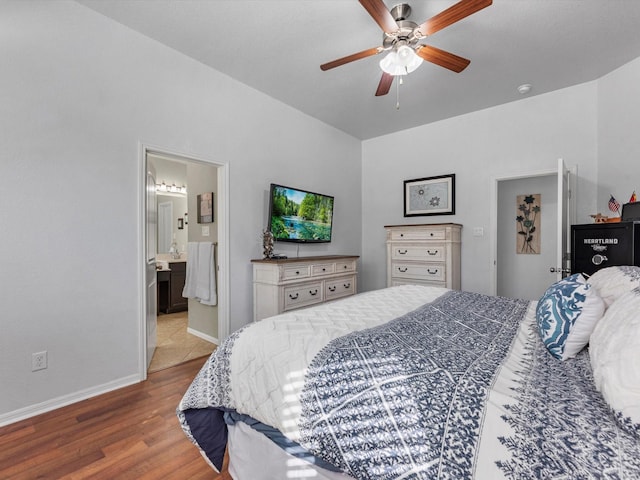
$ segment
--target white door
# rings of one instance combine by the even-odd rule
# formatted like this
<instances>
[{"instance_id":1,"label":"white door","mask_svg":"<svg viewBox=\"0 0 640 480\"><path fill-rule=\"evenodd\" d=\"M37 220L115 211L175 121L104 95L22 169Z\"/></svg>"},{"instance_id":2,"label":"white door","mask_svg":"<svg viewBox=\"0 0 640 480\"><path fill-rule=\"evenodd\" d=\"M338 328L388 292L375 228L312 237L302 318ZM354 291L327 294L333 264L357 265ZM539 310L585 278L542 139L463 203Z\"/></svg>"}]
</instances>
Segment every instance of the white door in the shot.
<instances>
[{"instance_id":1,"label":"white door","mask_svg":"<svg viewBox=\"0 0 640 480\"><path fill-rule=\"evenodd\" d=\"M157 226L158 244L157 249L158 253L169 253L172 241L173 231L173 204L170 202L164 202L157 205Z\"/></svg>"},{"instance_id":2,"label":"white door","mask_svg":"<svg viewBox=\"0 0 640 480\"><path fill-rule=\"evenodd\" d=\"M550 266L550 271L556 274L556 281L566 277L570 272L570 255L568 247L568 242L570 226L574 220L571 205L571 196L570 185L571 181L570 174L562 158L558 160L557 184L558 190L557 199L558 197L557 220L558 224L557 229L557 244L556 261L555 265Z\"/></svg>"},{"instance_id":3,"label":"white door","mask_svg":"<svg viewBox=\"0 0 640 480\"><path fill-rule=\"evenodd\" d=\"M146 234L147 240L145 260L146 312L146 363L148 368L153 356L157 343L157 283L156 260L156 247L157 217L155 172L152 166L147 162L146 201Z\"/></svg>"}]
</instances>

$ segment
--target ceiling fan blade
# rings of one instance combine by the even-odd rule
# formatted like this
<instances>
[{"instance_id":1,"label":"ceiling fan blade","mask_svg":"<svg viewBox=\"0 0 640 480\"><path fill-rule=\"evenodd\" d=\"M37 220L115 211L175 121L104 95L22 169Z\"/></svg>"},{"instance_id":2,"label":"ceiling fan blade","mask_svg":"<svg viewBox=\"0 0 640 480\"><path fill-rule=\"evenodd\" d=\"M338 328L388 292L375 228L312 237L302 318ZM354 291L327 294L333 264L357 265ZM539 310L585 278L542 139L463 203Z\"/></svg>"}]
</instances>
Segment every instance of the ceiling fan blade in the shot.
<instances>
[{"instance_id":1,"label":"ceiling fan blade","mask_svg":"<svg viewBox=\"0 0 640 480\"><path fill-rule=\"evenodd\" d=\"M386 95L389 91L394 78L395 77L385 72L383 72L382 76L375 94L375 96L381 96Z\"/></svg>"},{"instance_id":2,"label":"ceiling fan blade","mask_svg":"<svg viewBox=\"0 0 640 480\"><path fill-rule=\"evenodd\" d=\"M347 56L343 57L339 59L320 65L321 70L325 71L351 62L371 56L375 55L383 51L383 47L377 47L369 49Z\"/></svg>"},{"instance_id":3,"label":"ceiling fan blade","mask_svg":"<svg viewBox=\"0 0 640 480\"><path fill-rule=\"evenodd\" d=\"M382 0L359 0L362 5L385 33L392 33L398 30L398 26L395 20L385 5Z\"/></svg>"},{"instance_id":4,"label":"ceiling fan blade","mask_svg":"<svg viewBox=\"0 0 640 480\"><path fill-rule=\"evenodd\" d=\"M429 45L424 45L416 47L416 54L425 60L453 71L459 73L463 70L470 64L470 60L461 57Z\"/></svg>"},{"instance_id":5,"label":"ceiling fan blade","mask_svg":"<svg viewBox=\"0 0 640 480\"><path fill-rule=\"evenodd\" d=\"M492 4L492 0L462 0L426 21L418 27L421 34L425 36L430 35Z\"/></svg>"}]
</instances>

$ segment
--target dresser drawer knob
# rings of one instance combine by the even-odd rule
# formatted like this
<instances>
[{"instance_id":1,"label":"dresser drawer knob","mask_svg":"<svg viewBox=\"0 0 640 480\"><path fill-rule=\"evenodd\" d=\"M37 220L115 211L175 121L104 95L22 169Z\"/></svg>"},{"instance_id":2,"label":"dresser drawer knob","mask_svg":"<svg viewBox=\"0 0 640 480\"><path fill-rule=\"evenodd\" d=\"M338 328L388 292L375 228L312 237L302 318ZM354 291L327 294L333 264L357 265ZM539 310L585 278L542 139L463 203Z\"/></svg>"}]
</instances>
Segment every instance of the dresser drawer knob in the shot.
<instances>
[{"instance_id":1,"label":"dresser drawer knob","mask_svg":"<svg viewBox=\"0 0 640 480\"><path fill-rule=\"evenodd\" d=\"M351 284L349 283L345 283L347 284L343 284L343 287L346 289L350 288Z\"/></svg>"},{"instance_id":2,"label":"dresser drawer knob","mask_svg":"<svg viewBox=\"0 0 640 480\"><path fill-rule=\"evenodd\" d=\"M438 250L431 251L433 250L427 250L427 252L429 255L434 256L438 254Z\"/></svg>"},{"instance_id":3,"label":"dresser drawer knob","mask_svg":"<svg viewBox=\"0 0 640 480\"><path fill-rule=\"evenodd\" d=\"M429 274L434 275L438 273L438 269L434 269L432 272L432 270L428 268L427 271Z\"/></svg>"},{"instance_id":4,"label":"dresser drawer knob","mask_svg":"<svg viewBox=\"0 0 640 480\"><path fill-rule=\"evenodd\" d=\"M310 290L309 289L309 294L313 296L315 296L318 292L318 290L316 289L312 291Z\"/></svg>"},{"instance_id":5,"label":"dresser drawer knob","mask_svg":"<svg viewBox=\"0 0 640 480\"><path fill-rule=\"evenodd\" d=\"M331 292L335 292L337 288L336 286L329 286L328 289Z\"/></svg>"},{"instance_id":6,"label":"dresser drawer knob","mask_svg":"<svg viewBox=\"0 0 640 480\"><path fill-rule=\"evenodd\" d=\"M292 300L296 300L298 298L299 294L297 292L294 297L292 294L289 294L289 298Z\"/></svg>"},{"instance_id":7,"label":"dresser drawer knob","mask_svg":"<svg viewBox=\"0 0 640 480\"><path fill-rule=\"evenodd\" d=\"M298 271L296 271L295 274L298 275L301 273Z\"/></svg>"},{"instance_id":8,"label":"dresser drawer knob","mask_svg":"<svg viewBox=\"0 0 640 480\"><path fill-rule=\"evenodd\" d=\"M344 265L344 269L348 269L348 266L346 265Z\"/></svg>"},{"instance_id":9,"label":"dresser drawer knob","mask_svg":"<svg viewBox=\"0 0 640 480\"><path fill-rule=\"evenodd\" d=\"M325 272L326 270L325 266L324 268L323 266L322 271Z\"/></svg>"},{"instance_id":10,"label":"dresser drawer knob","mask_svg":"<svg viewBox=\"0 0 640 480\"><path fill-rule=\"evenodd\" d=\"M404 234L402 233L400 233L400 237L404 237Z\"/></svg>"},{"instance_id":11,"label":"dresser drawer knob","mask_svg":"<svg viewBox=\"0 0 640 480\"><path fill-rule=\"evenodd\" d=\"M403 255L407 254L408 252L408 250L404 249L406 250L398 250L398 254Z\"/></svg>"},{"instance_id":12,"label":"dresser drawer knob","mask_svg":"<svg viewBox=\"0 0 640 480\"><path fill-rule=\"evenodd\" d=\"M404 273L405 271L406 273L408 269L407 267L403 268L402 267L398 267L398 271Z\"/></svg>"},{"instance_id":13,"label":"dresser drawer knob","mask_svg":"<svg viewBox=\"0 0 640 480\"><path fill-rule=\"evenodd\" d=\"M431 232L430 235L432 238L434 235L434 233Z\"/></svg>"}]
</instances>

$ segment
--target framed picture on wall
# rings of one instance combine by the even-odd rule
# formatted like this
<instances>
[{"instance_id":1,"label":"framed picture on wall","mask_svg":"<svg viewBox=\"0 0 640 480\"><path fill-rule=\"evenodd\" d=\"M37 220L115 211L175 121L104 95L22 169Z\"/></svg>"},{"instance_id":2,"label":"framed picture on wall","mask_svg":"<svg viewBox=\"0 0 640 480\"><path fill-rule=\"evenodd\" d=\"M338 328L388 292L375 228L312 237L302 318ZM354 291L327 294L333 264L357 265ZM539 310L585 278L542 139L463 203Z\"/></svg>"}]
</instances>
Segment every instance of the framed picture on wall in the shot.
<instances>
[{"instance_id":1,"label":"framed picture on wall","mask_svg":"<svg viewBox=\"0 0 640 480\"><path fill-rule=\"evenodd\" d=\"M455 174L428 177L404 181L404 216L451 215L455 214Z\"/></svg>"},{"instance_id":2,"label":"framed picture on wall","mask_svg":"<svg viewBox=\"0 0 640 480\"><path fill-rule=\"evenodd\" d=\"M198 223L213 223L214 219L213 208L214 210L214 203L213 192L210 193L197 194L197 215Z\"/></svg>"}]
</instances>

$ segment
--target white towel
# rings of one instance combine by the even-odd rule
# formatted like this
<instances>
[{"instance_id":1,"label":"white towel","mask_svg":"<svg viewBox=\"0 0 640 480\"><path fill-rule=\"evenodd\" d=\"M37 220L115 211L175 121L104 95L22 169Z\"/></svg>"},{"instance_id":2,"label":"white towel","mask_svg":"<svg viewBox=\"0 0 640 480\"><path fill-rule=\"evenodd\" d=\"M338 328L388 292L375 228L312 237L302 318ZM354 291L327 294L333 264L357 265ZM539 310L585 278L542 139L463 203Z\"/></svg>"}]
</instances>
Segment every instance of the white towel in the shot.
<instances>
[{"instance_id":1,"label":"white towel","mask_svg":"<svg viewBox=\"0 0 640 480\"><path fill-rule=\"evenodd\" d=\"M185 285L183 289L182 296L186 298L196 298L197 272L198 272L197 268L199 255L199 246L198 242L189 242L187 246L187 255L186 274Z\"/></svg>"},{"instance_id":2,"label":"white towel","mask_svg":"<svg viewBox=\"0 0 640 480\"><path fill-rule=\"evenodd\" d=\"M214 254L214 246L212 242L200 242L198 248L198 253L197 272L196 277L197 281L196 286L196 296L202 304L209 305L217 305L216 280Z\"/></svg>"}]
</instances>

